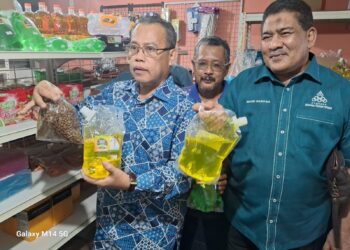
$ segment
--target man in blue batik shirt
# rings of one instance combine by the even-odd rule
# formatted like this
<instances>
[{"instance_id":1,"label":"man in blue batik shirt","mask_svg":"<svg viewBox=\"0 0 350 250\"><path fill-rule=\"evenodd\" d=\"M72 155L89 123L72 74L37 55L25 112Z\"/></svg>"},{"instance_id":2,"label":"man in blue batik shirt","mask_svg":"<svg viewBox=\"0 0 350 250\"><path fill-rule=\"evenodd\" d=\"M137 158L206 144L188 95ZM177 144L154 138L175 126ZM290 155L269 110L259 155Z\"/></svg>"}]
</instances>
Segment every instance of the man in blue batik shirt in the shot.
<instances>
[{"instance_id":1,"label":"man in blue batik shirt","mask_svg":"<svg viewBox=\"0 0 350 250\"><path fill-rule=\"evenodd\" d=\"M123 81L110 84L97 96L89 97L77 107L79 109L84 106L91 108L99 104L114 105L122 110L125 128L124 140L122 150L122 164L121 169L115 168L107 163L103 163L104 167L110 172L109 176L101 180L96 180L83 176L86 181L98 185L96 231L94 242L94 249L173 249L177 246L186 208L186 198L182 195L189 190L190 180L183 175L177 170L176 162L183 146L186 128L193 116L192 103L186 98L187 93L174 84L173 78L169 74L171 62L175 57L176 34L171 24L156 17L148 17L140 21L132 32L130 45L128 47L128 56L130 67L134 80ZM34 102L42 108L46 107L42 97L57 101L62 95L58 88L47 82L40 82L34 90Z\"/></svg>"}]
</instances>

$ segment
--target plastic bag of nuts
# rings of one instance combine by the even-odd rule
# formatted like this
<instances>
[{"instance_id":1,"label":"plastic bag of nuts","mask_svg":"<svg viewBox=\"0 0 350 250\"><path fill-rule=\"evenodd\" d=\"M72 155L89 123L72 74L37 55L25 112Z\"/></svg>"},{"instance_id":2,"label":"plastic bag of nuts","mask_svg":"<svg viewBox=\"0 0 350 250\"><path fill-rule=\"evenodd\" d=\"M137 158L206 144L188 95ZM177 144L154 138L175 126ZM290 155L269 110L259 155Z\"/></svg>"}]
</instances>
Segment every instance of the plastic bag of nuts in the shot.
<instances>
[{"instance_id":1,"label":"plastic bag of nuts","mask_svg":"<svg viewBox=\"0 0 350 250\"><path fill-rule=\"evenodd\" d=\"M39 117L37 123L37 130L36 139L38 140L54 142L62 142L79 144L83 143L79 120L77 113L74 107L63 98L55 103L51 102L47 102L48 105L46 109L41 109L39 113Z\"/></svg>"}]
</instances>

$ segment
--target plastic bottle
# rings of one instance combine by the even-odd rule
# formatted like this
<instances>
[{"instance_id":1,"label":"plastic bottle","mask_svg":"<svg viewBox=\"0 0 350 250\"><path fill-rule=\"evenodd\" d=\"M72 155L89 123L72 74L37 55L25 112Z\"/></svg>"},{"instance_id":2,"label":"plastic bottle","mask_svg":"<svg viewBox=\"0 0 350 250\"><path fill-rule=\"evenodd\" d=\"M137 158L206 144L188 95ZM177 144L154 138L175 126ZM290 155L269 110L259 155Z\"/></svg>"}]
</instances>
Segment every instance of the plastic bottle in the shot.
<instances>
[{"instance_id":1,"label":"plastic bottle","mask_svg":"<svg viewBox=\"0 0 350 250\"><path fill-rule=\"evenodd\" d=\"M39 7L37 12L35 12L35 23L37 26L37 27L42 34L50 34L52 30L52 28L50 24L50 15L47 10L47 8L45 4L45 2L40 2L38 3Z\"/></svg>"},{"instance_id":2,"label":"plastic bottle","mask_svg":"<svg viewBox=\"0 0 350 250\"><path fill-rule=\"evenodd\" d=\"M107 177L110 173L104 169L102 162L108 162L116 167L120 167L121 163L121 155L124 129L115 125L111 126L112 125L110 120L118 120L115 115L110 119L107 117L102 117L105 115L110 116L111 114L108 109L108 106L98 107L97 110L92 110L84 106L80 111L85 118L84 130L83 134L84 140L84 162L82 168L85 174L94 179L101 179ZM110 109L116 108L114 106ZM120 122L120 120L116 122Z\"/></svg>"},{"instance_id":3,"label":"plastic bottle","mask_svg":"<svg viewBox=\"0 0 350 250\"><path fill-rule=\"evenodd\" d=\"M32 7L31 3L24 3L24 15L34 22L34 23L37 27L35 16L35 13L33 13L32 8Z\"/></svg>"},{"instance_id":4,"label":"plastic bottle","mask_svg":"<svg viewBox=\"0 0 350 250\"><path fill-rule=\"evenodd\" d=\"M70 46L69 45L69 41L66 40L59 37L53 37L46 39L46 46L49 51L68 51Z\"/></svg>"},{"instance_id":5,"label":"plastic bottle","mask_svg":"<svg viewBox=\"0 0 350 250\"><path fill-rule=\"evenodd\" d=\"M97 38L86 38L84 39L78 40L73 42L73 51L80 52L100 52L104 50L106 46L106 44L102 41Z\"/></svg>"},{"instance_id":6,"label":"plastic bottle","mask_svg":"<svg viewBox=\"0 0 350 250\"><path fill-rule=\"evenodd\" d=\"M34 51L44 51L46 50L45 41L44 37L42 35L31 20L24 15L21 14L17 12L13 12L11 16L11 22L14 30L23 46L23 50Z\"/></svg>"},{"instance_id":7,"label":"plastic bottle","mask_svg":"<svg viewBox=\"0 0 350 250\"><path fill-rule=\"evenodd\" d=\"M84 11L81 9L79 9L78 24L78 35L88 36L89 34L87 28L88 23L88 19L85 15Z\"/></svg>"},{"instance_id":8,"label":"plastic bottle","mask_svg":"<svg viewBox=\"0 0 350 250\"><path fill-rule=\"evenodd\" d=\"M68 8L68 13L66 17L67 25L67 34L72 35L77 35L78 25L78 18L75 14L74 7L70 6Z\"/></svg>"},{"instance_id":9,"label":"plastic bottle","mask_svg":"<svg viewBox=\"0 0 350 250\"><path fill-rule=\"evenodd\" d=\"M2 51L15 50L21 50L23 46L22 45L18 39L15 32L12 27L10 22L7 17L0 15L0 50Z\"/></svg>"},{"instance_id":10,"label":"plastic bottle","mask_svg":"<svg viewBox=\"0 0 350 250\"><path fill-rule=\"evenodd\" d=\"M51 16L52 29L52 33L55 35L59 35L68 34L67 27L67 22L62 12L61 8L59 4L54 4L53 7L53 12Z\"/></svg>"}]
</instances>

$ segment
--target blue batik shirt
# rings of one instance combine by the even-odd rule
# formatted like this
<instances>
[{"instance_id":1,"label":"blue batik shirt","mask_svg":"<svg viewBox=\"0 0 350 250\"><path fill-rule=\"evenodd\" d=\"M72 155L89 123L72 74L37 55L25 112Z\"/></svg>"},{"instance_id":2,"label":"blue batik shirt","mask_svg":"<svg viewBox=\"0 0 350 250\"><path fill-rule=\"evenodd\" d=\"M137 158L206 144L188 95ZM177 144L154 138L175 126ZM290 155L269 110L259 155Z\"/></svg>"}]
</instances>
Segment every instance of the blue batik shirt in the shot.
<instances>
[{"instance_id":1,"label":"blue batik shirt","mask_svg":"<svg viewBox=\"0 0 350 250\"><path fill-rule=\"evenodd\" d=\"M235 78L223 96L222 103L224 107L232 110L240 117L246 116L248 120L248 125L241 128L242 136L233 153L230 168L230 175L225 193L225 212L231 221L233 226L254 243L259 249L278 250L292 249L306 245L325 234L328 230L331 208L330 197L324 172L324 163L332 150L337 144L343 153L347 164L350 165L350 86L349 81L329 69L319 65L311 53L309 64L303 73L293 78L287 86L283 85L269 69L263 65L244 71Z\"/></svg>"},{"instance_id":2,"label":"blue batik shirt","mask_svg":"<svg viewBox=\"0 0 350 250\"><path fill-rule=\"evenodd\" d=\"M176 163L184 142L185 130L193 116L192 103L186 98L187 93L174 84L172 76L160 85L150 97L144 100L139 99L138 83L134 80L122 81L107 85L99 95L87 98L78 108L85 106L91 108L97 104L113 105L121 109L123 113L125 132L122 150L122 167L125 172L133 172L137 178L137 186L133 192L122 191L110 188L98 188L97 207L96 232L94 242L95 249L173 249L179 238L179 232L182 226L186 209L186 198L183 194L190 189L190 180L178 171Z\"/></svg>"}]
</instances>

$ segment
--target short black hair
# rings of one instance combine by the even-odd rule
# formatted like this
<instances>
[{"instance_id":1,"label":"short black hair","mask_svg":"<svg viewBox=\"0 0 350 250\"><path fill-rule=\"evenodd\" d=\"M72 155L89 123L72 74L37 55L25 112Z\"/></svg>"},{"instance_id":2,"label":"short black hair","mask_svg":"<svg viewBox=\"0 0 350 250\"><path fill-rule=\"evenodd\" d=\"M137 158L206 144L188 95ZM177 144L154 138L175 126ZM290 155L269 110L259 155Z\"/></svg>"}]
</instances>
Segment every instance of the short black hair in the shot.
<instances>
[{"instance_id":1,"label":"short black hair","mask_svg":"<svg viewBox=\"0 0 350 250\"><path fill-rule=\"evenodd\" d=\"M176 47L177 35L171 23L166 21L160 17L158 16L145 16L140 18L133 30L140 24L159 24L163 27L166 32L166 36L167 47L172 49ZM133 32L132 30L131 33Z\"/></svg>"},{"instance_id":2,"label":"short black hair","mask_svg":"<svg viewBox=\"0 0 350 250\"><path fill-rule=\"evenodd\" d=\"M263 17L263 21L262 23L264 24L266 19L271 15L277 14L284 11L291 12L293 12L297 14L297 18L300 25L305 31L314 26L313 15L310 6L303 1L301 0L276 0L269 5L264 12Z\"/></svg>"},{"instance_id":3,"label":"short black hair","mask_svg":"<svg viewBox=\"0 0 350 250\"><path fill-rule=\"evenodd\" d=\"M220 46L224 48L225 64L226 64L230 62L230 49L228 44L226 40L224 40L217 36L208 36L210 37L205 37L199 40L196 45L195 48L194 54L194 58L198 57L200 47L203 45L214 46Z\"/></svg>"}]
</instances>

